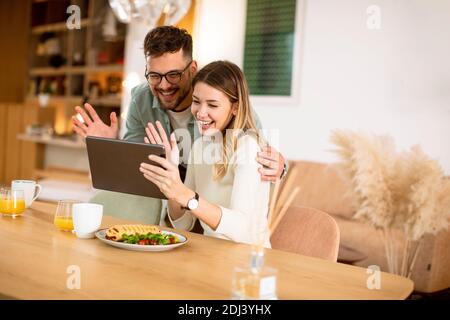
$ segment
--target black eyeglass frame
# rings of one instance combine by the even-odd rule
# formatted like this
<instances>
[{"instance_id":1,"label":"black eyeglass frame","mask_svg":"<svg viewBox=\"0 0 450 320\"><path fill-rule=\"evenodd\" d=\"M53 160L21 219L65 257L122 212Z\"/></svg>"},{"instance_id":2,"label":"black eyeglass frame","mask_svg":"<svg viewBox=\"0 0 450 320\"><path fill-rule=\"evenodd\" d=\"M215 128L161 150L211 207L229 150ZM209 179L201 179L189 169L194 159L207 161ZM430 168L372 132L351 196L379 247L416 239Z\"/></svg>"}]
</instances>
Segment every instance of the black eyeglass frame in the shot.
<instances>
[{"instance_id":1,"label":"black eyeglass frame","mask_svg":"<svg viewBox=\"0 0 450 320\"><path fill-rule=\"evenodd\" d=\"M159 85L161 82L163 78L165 78L167 82L173 85L174 85L178 84L181 80L183 75L189 67L193 61L192 59L183 70L172 70L164 74L162 74L155 72L148 72L147 69L147 65L146 68L145 73L145 77L148 83L152 85ZM159 77L159 81L154 83L153 84L149 78L150 75L157 76ZM178 80L175 82L172 80L171 82L168 78L167 75L169 75L170 74L178 76Z\"/></svg>"}]
</instances>

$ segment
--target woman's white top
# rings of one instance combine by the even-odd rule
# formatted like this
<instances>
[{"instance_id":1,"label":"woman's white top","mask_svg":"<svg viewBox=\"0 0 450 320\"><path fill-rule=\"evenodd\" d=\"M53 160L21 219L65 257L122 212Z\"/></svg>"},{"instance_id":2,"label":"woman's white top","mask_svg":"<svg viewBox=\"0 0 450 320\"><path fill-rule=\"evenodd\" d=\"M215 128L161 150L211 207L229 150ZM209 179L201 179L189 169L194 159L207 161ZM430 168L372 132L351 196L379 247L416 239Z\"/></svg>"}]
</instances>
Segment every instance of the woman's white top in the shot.
<instances>
[{"instance_id":1,"label":"woman's white top","mask_svg":"<svg viewBox=\"0 0 450 320\"><path fill-rule=\"evenodd\" d=\"M199 194L201 199L205 199L209 202L220 207L222 214L220 222L216 230L212 230L208 225L200 221L206 235L250 244L259 241L263 241L264 246L270 248L270 236L268 230L267 219L270 191L270 182L262 181L258 170L260 166L256 161L257 153L261 150L254 135L245 134L238 139L237 148L231 159L225 176L219 180L214 180L214 164L220 159L222 142L211 142L208 137L201 137L194 142L190 155L186 174L185 185ZM169 218L175 228L191 231L197 218L187 209L183 215L175 221Z\"/></svg>"}]
</instances>

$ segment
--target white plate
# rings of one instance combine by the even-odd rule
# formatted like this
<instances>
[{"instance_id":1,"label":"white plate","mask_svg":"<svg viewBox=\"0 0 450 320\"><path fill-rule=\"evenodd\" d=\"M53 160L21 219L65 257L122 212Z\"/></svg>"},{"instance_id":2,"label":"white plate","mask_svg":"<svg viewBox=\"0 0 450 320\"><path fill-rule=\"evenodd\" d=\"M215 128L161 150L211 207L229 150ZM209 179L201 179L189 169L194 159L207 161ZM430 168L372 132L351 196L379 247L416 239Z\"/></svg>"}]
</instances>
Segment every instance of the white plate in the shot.
<instances>
[{"instance_id":1,"label":"white plate","mask_svg":"<svg viewBox=\"0 0 450 320\"><path fill-rule=\"evenodd\" d=\"M184 236L180 234L174 232L162 230L162 234L170 234L175 236L181 241L175 244L161 245L146 245L130 244L122 242L118 242L106 239L106 229L103 229L96 232L95 235L98 239L107 244L116 247L123 249L137 251L152 251L156 252L161 251L165 251L173 249L183 245L187 243L188 239Z\"/></svg>"}]
</instances>

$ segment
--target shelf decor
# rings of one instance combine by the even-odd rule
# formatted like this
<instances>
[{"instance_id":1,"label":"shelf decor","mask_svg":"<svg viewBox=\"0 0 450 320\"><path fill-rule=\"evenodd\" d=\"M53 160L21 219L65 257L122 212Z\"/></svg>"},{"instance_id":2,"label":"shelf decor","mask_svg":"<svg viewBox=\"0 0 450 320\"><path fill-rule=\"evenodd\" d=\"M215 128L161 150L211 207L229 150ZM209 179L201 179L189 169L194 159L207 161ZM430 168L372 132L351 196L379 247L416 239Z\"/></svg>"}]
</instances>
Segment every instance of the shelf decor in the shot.
<instances>
[{"instance_id":1,"label":"shelf decor","mask_svg":"<svg viewBox=\"0 0 450 320\"><path fill-rule=\"evenodd\" d=\"M86 102L91 103L102 120L107 124L110 120L110 112L120 113L122 98L122 82L124 66L125 40L127 25L117 21L110 7L108 0L59 0L57 1L33 1L30 14L32 19L36 18L29 31L30 52L29 57L29 75L26 79L27 90L26 103L55 109L55 117L54 130L60 134L72 134L72 127L71 118L77 105L81 106ZM69 5L78 5L81 13L80 29L69 29L66 25L67 14L66 10ZM97 84L97 90L92 90L92 84Z\"/></svg>"}]
</instances>

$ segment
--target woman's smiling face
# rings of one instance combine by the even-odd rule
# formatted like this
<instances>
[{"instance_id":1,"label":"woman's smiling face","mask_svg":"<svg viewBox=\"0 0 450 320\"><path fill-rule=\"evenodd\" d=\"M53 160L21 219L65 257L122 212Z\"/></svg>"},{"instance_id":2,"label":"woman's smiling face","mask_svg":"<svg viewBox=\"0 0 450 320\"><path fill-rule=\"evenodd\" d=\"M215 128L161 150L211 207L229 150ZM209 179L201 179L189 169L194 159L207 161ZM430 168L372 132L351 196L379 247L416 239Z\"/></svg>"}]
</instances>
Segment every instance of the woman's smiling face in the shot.
<instances>
[{"instance_id":1,"label":"woman's smiling face","mask_svg":"<svg viewBox=\"0 0 450 320\"><path fill-rule=\"evenodd\" d=\"M202 135L214 135L215 133L224 131L237 111L237 104L231 102L227 95L221 91L203 82L197 82L194 88L191 111L198 124L199 130Z\"/></svg>"}]
</instances>

